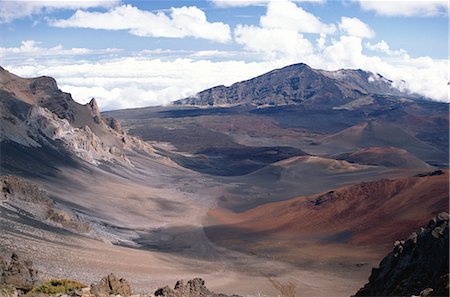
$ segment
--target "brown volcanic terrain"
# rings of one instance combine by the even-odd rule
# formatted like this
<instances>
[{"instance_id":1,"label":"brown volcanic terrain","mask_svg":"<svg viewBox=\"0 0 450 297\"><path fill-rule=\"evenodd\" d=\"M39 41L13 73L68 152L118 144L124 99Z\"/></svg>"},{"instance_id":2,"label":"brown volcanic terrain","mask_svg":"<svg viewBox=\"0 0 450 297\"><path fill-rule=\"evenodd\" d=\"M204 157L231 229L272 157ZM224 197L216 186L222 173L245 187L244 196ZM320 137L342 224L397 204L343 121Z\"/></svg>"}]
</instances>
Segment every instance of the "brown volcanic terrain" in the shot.
<instances>
[{"instance_id":1,"label":"brown volcanic terrain","mask_svg":"<svg viewBox=\"0 0 450 297\"><path fill-rule=\"evenodd\" d=\"M215 292L278 296L274 283L293 283L299 293L314 296L349 296L362 286L370 272L370 265L376 263L392 240L400 238L431 215L448 206L448 174L418 177L413 175L448 167L448 104L433 102L402 93L390 87L389 81L380 77L371 83L368 79L372 74L359 70L321 71L297 64L236 85L203 91L198 105L213 104L237 105L233 107L203 107L178 105L106 112L101 114L95 100L85 105L78 104L49 77L20 78L0 68L1 171L18 178L17 187L6 187L0 199L0 255L16 250L35 261L39 269L53 277L70 277L89 283L110 272L124 275L133 286L147 292L182 278L203 277ZM67 221L85 224L89 228L68 228L63 221L52 222L50 217L39 212L39 199L28 206L26 192L20 186L45 191L53 209L66 215ZM229 93L233 96L218 98Z\"/></svg>"},{"instance_id":2,"label":"brown volcanic terrain","mask_svg":"<svg viewBox=\"0 0 450 297\"><path fill-rule=\"evenodd\" d=\"M449 196L448 171L441 174L432 176L385 179L369 182L365 182L310 196L296 198L281 202L266 204L241 213L235 213L222 209L210 210L209 215L216 220L216 226L211 226L207 233L214 242L227 246L232 249L238 246L238 250L260 253L257 247L252 246L252 242L265 242L265 249L274 248L274 254L286 259L296 259L302 252L303 247L312 247L327 250L336 248L333 253L336 258L339 253L351 257L344 249L358 250L370 247L381 252L399 238L403 238L428 221L430 217L448 209L449 205ZM238 245L239 238L244 238L243 243Z\"/></svg>"}]
</instances>

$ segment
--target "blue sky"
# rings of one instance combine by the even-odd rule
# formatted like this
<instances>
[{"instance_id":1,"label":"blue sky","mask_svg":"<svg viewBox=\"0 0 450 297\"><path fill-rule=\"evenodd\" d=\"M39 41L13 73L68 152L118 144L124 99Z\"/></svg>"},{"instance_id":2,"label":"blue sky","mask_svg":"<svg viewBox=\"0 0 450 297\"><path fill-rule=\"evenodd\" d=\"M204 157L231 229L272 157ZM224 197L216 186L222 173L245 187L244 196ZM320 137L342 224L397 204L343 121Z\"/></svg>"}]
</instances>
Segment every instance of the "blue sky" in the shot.
<instances>
[{"instance_id":1,"label":"blue sky","mask_svg":"<svg viewBox=\"0 0 450 297\"><path fill-rule=\"evenodd\" d=\"M75 100L83 103L96 96L102 110L164 104L218 84L229 84L261 74L272 69L294 63L304 62L316 68L331 70L342 68L360 68L381 74L393 80L394 86L441 101L448 101L448 3L444 1L341 1L247 0L233 1L221 0L199 1L123 1L119 0L63 1L0 1L0 25L1 31L0 62L5 68L22 76L50 75L56 78L61 89L72 93Z\"/></svg>"}]
</instances>

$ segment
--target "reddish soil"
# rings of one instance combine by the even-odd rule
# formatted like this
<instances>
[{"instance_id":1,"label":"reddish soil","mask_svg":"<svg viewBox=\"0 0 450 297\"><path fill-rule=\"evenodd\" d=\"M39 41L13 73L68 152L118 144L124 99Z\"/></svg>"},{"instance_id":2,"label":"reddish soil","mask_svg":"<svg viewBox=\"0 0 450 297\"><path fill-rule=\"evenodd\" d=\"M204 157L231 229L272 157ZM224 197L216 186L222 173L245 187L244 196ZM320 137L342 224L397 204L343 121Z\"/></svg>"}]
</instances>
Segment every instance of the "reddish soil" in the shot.
<instances>
[{"instance_id":1,"label":"reddish soil","mask_svg":"<svg viewBox=\"0 0 450 297\"><path fill-rule=\"evenodd\" d=\"M274 241L278 240L296 243L348 244L354 247L389 247L396 240L407 237L411 232L426 224L431 217L443 211L448 211L449 205L449 176L447 171L440 175L420 177L407 177L391 179L386 179L370 182L364 182L311 196L295 198L287 201L266 204L242 213L237 214L223 209L210 210L209 215L215 219L219 226L227 230L223 236L229 240L233 238L233 231L240 236L246 233L249 238L253 236ZM216 241L221 238L221 234L213 236Z\"/></svg>"}]
</instances>

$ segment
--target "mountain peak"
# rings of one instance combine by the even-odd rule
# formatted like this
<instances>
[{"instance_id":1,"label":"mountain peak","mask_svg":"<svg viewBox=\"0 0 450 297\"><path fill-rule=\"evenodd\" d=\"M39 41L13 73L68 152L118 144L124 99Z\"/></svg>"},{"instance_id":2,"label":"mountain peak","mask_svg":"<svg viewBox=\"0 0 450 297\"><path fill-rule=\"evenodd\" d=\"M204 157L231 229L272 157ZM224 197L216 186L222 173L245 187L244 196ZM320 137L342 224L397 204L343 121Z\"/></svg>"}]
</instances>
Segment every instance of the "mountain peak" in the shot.
<instances>
[{"instance_id":1,"label":"mountain peak","mask_svg":"<svg viewBox=\"0 0 450 297\"><path fill-rule=\"evenodd\" d=\"M343 69L335 71L317 70L304 63L298 63L273 70L252 79L236 83L229 87L221 86L211 88L203 91L192 97L179 100L173 103L178 105L223 106L241 105L264 106L301 105L311 108L330 108L342 105L368 95L406 95L391 87L392 82L381 76L362 70Z\"/></svg>"}]
</instances>

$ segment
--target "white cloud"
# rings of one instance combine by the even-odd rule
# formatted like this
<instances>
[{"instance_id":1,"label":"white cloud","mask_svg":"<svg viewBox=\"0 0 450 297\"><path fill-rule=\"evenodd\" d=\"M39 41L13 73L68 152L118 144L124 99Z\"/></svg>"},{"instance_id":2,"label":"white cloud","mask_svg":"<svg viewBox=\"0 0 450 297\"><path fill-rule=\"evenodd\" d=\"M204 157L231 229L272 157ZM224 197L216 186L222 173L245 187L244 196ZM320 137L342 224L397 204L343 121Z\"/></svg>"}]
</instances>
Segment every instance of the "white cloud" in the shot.
<instances>
[{"instance_id":1,"label":"white cloud","mask_svg":"<svg viewBox=\"0 0 450 297\"><path fill-rule=\"evenodd\" d=\"M274 60L281 59L288 57L291 59L301 60L303 56L312 52L313 48L312 44L299 33L291 30L279 29L269 29L252 26L248 26L238 25L236 28L234 33L236 42L243 45L248 50L263 54L265 59Z\"/></svg>"},{"instance_id":2,"label":"white cloud","mask_svg":"<svg viewBox=\"0 0 450 297\"><path fill-rule=\"evenodd\" d=\"M170 16L162 12L153 13L153 12L142 10L131 5L123 5L114 8L106 12L93 12L78 10L69 19L50 20L50 25L57 27L66 28L70 27L83 28L113 30L126 30L131 34L144 37L160 37L177 38L192 37L206 39L224 43L231 39L230 29L228 25L220 22L208 22L205 13L197 7L183 7L170 9Z\"/></svg>"},{"instance_id":3,"label":"white cloud","mask_svg":"<svg viewBox=\"0 0 450 297\"><path fill-rule=\"evenodd\" d=\"M12 47L10 48L0 47L0 57L2 58L2 62L5 63L11 62L16 60L20 60L28 58L35 59L47 57L51 57L54 58L60 56L73 56L96 55L102 54L109 55L119 53L122 49L114 48L99 49L77 48L65 48L60 44L56 46L50 48L40 47L40 42L32 40L21 41L21 47Z\"/></svg>"},{"instance_id":4,"label":"white cloud","mask_svg":"<svg viewBox=\"0 0 450 297\"><path fill-rule=\"evenodd\" d=\"M321 43L325 44L327 34L335 31L335 26L323 23L317 17L312 14L307 12L293 2L285 0L278 1L271 1L267 7L266 14L260 18L260 26L239 25L235 28L234 33L235 41L239 44L243 45L247 50L258 53L263 54L266 59L274 60L285 59L292 61L298 61L304 59L305 55L312 53L314 48L310 41L304 37L302 33L314 33L322 35Z\"/></svg>"},{"instance_id":5,"label":"white cloud","mask_svg":"<svg viewBox=\"0 0 450 297\"><path fill-rule=\"evenodd\" d=\"M34 1L9 0L5 1L0 1L0 23L7 23L13 21L13 20L47 12L51 12L57 10L63 10L84 9L98 7L111 7L121 2L118 0L92 0L88 1L84 0L76 0L64 1L56 0Z\"/></svg>"},{"instance_id":6,"label":"white cloud","mask_svg":"<svg viewBox=\"0 0 450 297\"><path fill-rule=\"evenodd\" d=\"M438 101L450 102L448 96L450 89L448 85L448 60L434 60L429 57L412 58L403 50L398 50L401 54L389 59L383 58L379 56L370 56L363 53L363 46L361 37L349 36L341 36L339 40L334 40L330 46L310 57L310 64L315 67L331 70L335 70L339 68L358 68L380 74L394 82L394 86L400 87L406 91L419 94ZM393 52L387 44L383 43L376 46Z\"/></svg>"},{"instance_id":7,"label":"white cloud","mask_svg":"<svg viewBox=\"0 0 450 297\"><path fill-rule=\"evenodd\" d=\"M353 36L365 38L372 38L375 36L375 32L365 23L360 20L360 19L353 17L354 18L346 17L341 17L341 21L339 24L339 29L345 33L346 34Z\"/></svg>"},{"instance_id":8,"label":"white cloud","mask_svg":"<svg viewBox=\"0 0 450 297\"><path fill-rule=\"evenodd\" d=\"M316 42L319 49L325 48L324 47L327 39L326 38L326 34L324 33L320 33L319 39L318 37L316 40Z\"/></svg>"},{"instance_id":9,"label":"white cloud","mask_svg":"<svg viewBox=\"0 0 450 297\"><path fill-rule=\"evenodd\" d=\"M402 56L406 58L409 58L409 56L405 50L403 49L396 50L392 50L388 44L383 40L379 42L372 45L369 41L366 45L367 48L373 51L377 51L386 54L390 56Z\"/></svg>"},{"instance_id":10,"label":"white cloud","mask_svg":"<svg viewBox=\"0 0 450 297\"><path fill-rule=\"evenodd\" d=\"M216 62L205 60L181 59L166 60L138 57L128 57L94 62L85 62L60 64L51 62L38 64L32 63L21 66L5 65L6 69L21 76L30 77L45 75L54 77L62 90L72 93L74 99L81 103L87 103L91 97L96 97L102 110L122 108L140 107L163 104L192 95L204 89L217 85L224 84L228 85L238 81L254 77L272 69L283 65L264 62L252 62L236 61Z\"/></svg>"},{"instance_id":11,"label":"white cloud","mask_svg":"<svg viewBox=\"0 0 450 297\"><path fill-rule=\"evenodd\" d=\"M210 0L215 6L223 8L232 7L236 7L257 6L262 6L266 5L270 2L278 1L276 0ZM307 2L322 3L326 1L327 0L294 0L294 2Z\"/></svg>"},{"instance_id":12,"label":"white cloud","mask_svg":"<svg viewBox=\"0 0 450 297\"><path fill-rule=\"evenodd\" d=\"M448 15L449 3L447 0L428 0L395 0L391 1L369 0L358 0L361 8L365 10L371 11L375 11L378 15L393 16L407 16L405 17L415 16L428 17L438 15Z\"/></svg>"},{"instance_id":13,"label":"white cloud","mask_svg":"<svg viewBox=\"0 0 450 297\"><path fill-rule=\"evenodd\" d=\"M314 15L306 11L291 1L283 0L271 1L268 5L266 14L260 18L260 23L263 28L272 29L278 29L291 30L296 32L309 33L325 33L329 34L333 33L336 29L334 25L329 25L322 22Z\"/></svg>"}]
</instances>

